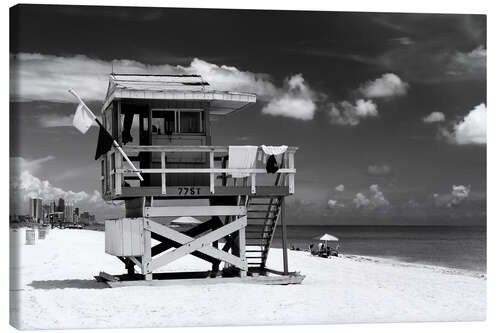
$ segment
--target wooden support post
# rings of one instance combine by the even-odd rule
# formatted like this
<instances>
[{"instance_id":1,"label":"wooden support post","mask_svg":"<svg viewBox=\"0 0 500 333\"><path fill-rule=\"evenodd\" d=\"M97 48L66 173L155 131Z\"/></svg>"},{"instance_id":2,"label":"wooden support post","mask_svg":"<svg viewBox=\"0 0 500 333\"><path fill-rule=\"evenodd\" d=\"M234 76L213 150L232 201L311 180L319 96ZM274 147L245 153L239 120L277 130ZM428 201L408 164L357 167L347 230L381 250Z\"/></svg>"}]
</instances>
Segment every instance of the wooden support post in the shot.
<instances>
[{"instance_id":1,"label":"wooden support post","mask_svg":"<svg viewBox=\"0 0 500 333\"><path fill-rule=\"evenodd\" d=\"M145 277L145 280L152 280L152 272L150 267L151 261L151 231L143 227L144 237L144 253L142 257L141 264L142 262L142 273ZM144 223L143 221L144 225L145 227L145 221Z\"/></svg>"},{"instance_id":2,"label":"wooden support post","mask_svg":"<svg viewBox=\"0 0 500 333\"><path fill-rule=\"evenodd\" d=\"M210 174L210 193L213 194L215 193L214 186L215 188L215 175L212 171ZM214 151L210 151L209 156L210 169L214 169L215 165L214 164Z\"/></svg>"},{"instance_id":3,"label":"wooden support post","mask_svg":"<svg viewBox=\"0 0 500 333\"><path fill-rule=\"evenodd\" d=\"M283 260L283 270L286 275L288 275L288 267L287 246L287 232L286 228L285 209L285 197L283 197L281 201L281 211L280 218L281 216L282 236Z\"/></svg>"},{"instance_id":4,"label":"wooden support post","mask_svg":"<svg viewBox=\"0 0 500 333\"><path fill-rule=\"evenodd\" d=\"M129 259L128 258L125 264L125 266L127 270L127 274L129 275L133 275L135 273L134 268L135 264Z\"/></svg>"},{"instance_id":5,"label":"wooden support post","mask_svg":"<svg viewBox=\"0 0 500 333\"><path fill-rule=\"evenodd\" d=\"M129 257L128 257L131 262L133 263L132 267L134 267L134 265L136 265L140 268L142 264L141 263L136 257L132 256L131 256Z\"/></svg>"},{"instance_id":6,"label":"wooden support post","mask_svg":"<svg viewBox=\"0 0 500 333\"><path fill-rule=\"evenodd\" d=\"M257 174L253 173L251 175L251 193L254 194L256 193L256 175Z\"/></svg>"},{"instance_id":7,"label":"wooden support post","mask_svg":"<svg viewBox=\"0 0 500 333\"><path fill-rule=\"evenodd\" d=\"M119 154L115 152L114 156L115 158L115 164L114 162L115 167L114 172L115 172L114 177L115 175L115 194L117 195L121 195L122 193L122 183L121 178L122 180L122 174L116 171L117 170L122 168L122 156Z\"/></svg>"},{"instance_id":8,"label":"wooden support post","mask_svg":"<svg viewBox=\"0 0 500 333\"><path fill-rule=\"evenodd\" d=\"M294 183L295 174L293 173L289 173L288 176L289 190L290 194L294 194L295 188L295 181ZM293 169L295 168L294 163L294 152L289 152L288 159L288 169Z\"/></svg>"},{"instance_id":9,"label":"wooden support post","mask_svg":"<svg viewBox=\"0 0 500 333\"><path fill-rule=\"evenodd\" d=\"M240 259L244 262L246 262L246 246L245 231L245 227L244 227L240 229L239 230L239 253ZM248 268L246 264L245 269L241 269L240 272L240 277L246 277Z\"/></svg>"},{"instance_id":10,"label":"wooden support post","mask_svg":"<svg viewBox=\"0 0 500 333\"><path fill-rule=\"evenodd\" d=\"M114 190L112 186L111 175L112 171L111 154L111 150L105 154L106 158L107 174L107 181L106 192L111 192Z\"/></svg>"},{"instance_id":11,"label":"wooden support post","mask_svg":"<svg viewBox=\"0 0 500 333\"><path fill-rule=\"evenodd\" d=\"M162 173L161 176L162 190L161 188L162 194L166 194L166 174L164 173ZM163 150L161 153L161 168L164 169L165 169L165 153Z\"/></svg>"}]
</instances>

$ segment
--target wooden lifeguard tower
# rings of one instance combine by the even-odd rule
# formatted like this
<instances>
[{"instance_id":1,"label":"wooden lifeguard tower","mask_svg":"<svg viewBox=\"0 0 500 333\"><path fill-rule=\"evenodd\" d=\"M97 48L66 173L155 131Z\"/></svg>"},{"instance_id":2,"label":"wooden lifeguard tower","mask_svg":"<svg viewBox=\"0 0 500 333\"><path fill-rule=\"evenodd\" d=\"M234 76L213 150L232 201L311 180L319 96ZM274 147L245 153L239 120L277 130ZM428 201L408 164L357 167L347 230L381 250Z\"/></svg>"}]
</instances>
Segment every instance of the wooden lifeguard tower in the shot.
<instances>
[{"instance_id":1,"label":"wooden lifeguard tower","mask_svg":"<svg viewBox=\"0 0 500 333\"><path fill-rule=\"evenodd\" d=\"M125 201L126 218L105 221L106 253L118 257L125 265L127 273L119 276L102 273L99 278L109 283L126 283L132 281L166 281L167 275L158 271L164 266L186 255L192 255L212 263L212 271L204 272L208 276L230 276L267 283L300 283L303 277L288 271L285 208L285 198L294 193L294 154L298 148L290 147L276 158L280 169L276 173L268 174L262 158L251 168L229 168L231 150L230 146L212 146L210 118L228 115L256 102L256 94L212 90L200 75L157 75L111 74L102 113L102 123L126 153L144 179L140 181L115 147L100 157L102 195L105 200ZM273 237L278 223L282 225L283 271L278 271L265 267ZM178 217L189 218L200 223L182 228L174 227ZM231 178L234 173L245 173L247 177ZM257 157L262 157L262 148L258 147ZM223 261L226 267L221 273L220 266Z\"/></svg>"}]
</instances>

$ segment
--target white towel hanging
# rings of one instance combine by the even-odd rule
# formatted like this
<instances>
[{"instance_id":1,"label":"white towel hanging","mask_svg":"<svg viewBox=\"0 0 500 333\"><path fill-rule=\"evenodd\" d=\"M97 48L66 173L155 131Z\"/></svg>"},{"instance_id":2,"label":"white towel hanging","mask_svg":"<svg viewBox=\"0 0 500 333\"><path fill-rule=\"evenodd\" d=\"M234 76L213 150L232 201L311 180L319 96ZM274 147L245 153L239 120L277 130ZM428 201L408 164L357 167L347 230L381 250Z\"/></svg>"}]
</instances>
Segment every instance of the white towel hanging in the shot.
<instances>
[{"instance_id":1,"label":"white towel hanging","mask_svg":"<svg viewBox=\"0 0 500 333\"><path fill-rule=\"evenodd\" d=\"M229 146L229 154L228 169L251 169L255 167L255 164L257 153L258 146ZM250 173L242 172L235 172L230 175L234 178L241 178L248 177Z\"/></svg>"},{"instance_id":2,"label":"white towel hanging","mask_svg":"<svg viewBox=\"0 0 500 333\"><path fill-rule=\"evenodd\" d=\"M268 155L280 155L287 151L288 147L289 146L284 145L280 146L271 146L261 145L261 147L264 153Z\"/></svg>"}]
</instances>

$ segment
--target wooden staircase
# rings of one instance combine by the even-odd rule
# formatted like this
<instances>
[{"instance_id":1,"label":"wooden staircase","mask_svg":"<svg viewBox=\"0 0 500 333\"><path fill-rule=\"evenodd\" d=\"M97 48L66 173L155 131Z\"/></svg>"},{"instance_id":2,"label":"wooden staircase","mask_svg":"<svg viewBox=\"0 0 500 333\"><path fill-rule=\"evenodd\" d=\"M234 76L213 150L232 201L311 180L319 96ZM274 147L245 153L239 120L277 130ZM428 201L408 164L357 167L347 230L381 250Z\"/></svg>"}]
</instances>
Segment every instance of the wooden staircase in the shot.
<instances>
[{"instance_id":1,"label":"wooden staircase","mask_svg":"<svg viewBox=\"0 0 500 333\"><path fill-rule=\"evenodd\" d=\"M281 197L254 197L248 199L247 206L247 219L248 223L246 229L246 257L249 269L261 269L265 268L266 263L269 251L276 227L280 216L282 199Z\"/></svg>"}]
</instances>

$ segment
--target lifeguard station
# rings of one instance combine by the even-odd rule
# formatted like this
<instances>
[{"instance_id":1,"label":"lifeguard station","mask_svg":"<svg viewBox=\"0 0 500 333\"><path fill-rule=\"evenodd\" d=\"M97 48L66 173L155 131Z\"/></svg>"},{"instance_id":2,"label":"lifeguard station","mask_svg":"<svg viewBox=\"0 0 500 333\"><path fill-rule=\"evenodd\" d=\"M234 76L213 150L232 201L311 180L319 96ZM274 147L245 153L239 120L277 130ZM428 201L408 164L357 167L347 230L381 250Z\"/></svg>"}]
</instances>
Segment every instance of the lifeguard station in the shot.
<instances>
[{"instance_id":1,"label":"lifeguard station","mask_svg":"<svg viewBox=\"0 0 500 333\"><path fill-rule=\"evenodd\" d=\"M230 277L250 281L281 284L300 283L304 277L288 272L285 198L294 193L294 154L298 148L286 147L276 158L279 168L274 174L266 171L265 163L269 155L265 154L262 147L240 146L212 146L211 119L236 112L257 101L254 94L213 90L199 75L157 75L111 74L102 113L103 124L121 146L144 179L140 181L115 147L100 157L102 195L105 200L125 202L125 218L105 221L105 252L122 260L128 273L121 275L100 274L100 278L109 284L136 281L167 281L173 277ZM163 267L185 255L192 255L209 262L212 266L211 271L203 272L161 273ZM283 271L279 271L265 267L276 227L282 222Z\"/></svg>"}]
</instances>

